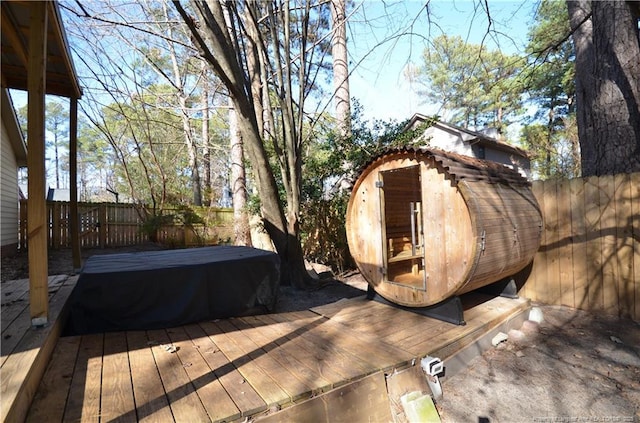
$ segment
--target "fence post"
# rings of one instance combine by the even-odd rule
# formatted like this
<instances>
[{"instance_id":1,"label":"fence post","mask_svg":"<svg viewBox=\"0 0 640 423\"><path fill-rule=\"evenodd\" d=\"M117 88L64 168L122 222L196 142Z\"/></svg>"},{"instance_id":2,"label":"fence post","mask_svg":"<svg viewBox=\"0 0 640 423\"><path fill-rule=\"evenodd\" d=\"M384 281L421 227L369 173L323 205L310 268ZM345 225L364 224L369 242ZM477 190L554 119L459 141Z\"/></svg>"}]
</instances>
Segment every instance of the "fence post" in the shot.
<instances>
[{"instance_id":1,"label":"fence post","mask_svg":"<svg viewBox=\"0 0 640 423\"><path fill-rule=\"evenodd\" d=\"M108 228L107 215L106 204L102 202L99 206L98 216L99 228L99 240L100 248L105 248L107 243L107 226Z\"/></svg>"},{"instance_id":2,"label":"fence post","mask_svg":"<svg viewBox=\"0 0 640 423\"><path fill-rule=\"evenodd\" d=\"M60 240L59 234L60 230L60 224L59 213L60 215L59 205L56 203L47 202L47 208L49 211L51 217L50 224L50 247L57 250Z\"/></svg>"},{"instance_id":3,"label":"fence post","mask_svg":"<svg viewBox=\"0 0 640 423\"><path fill-rule=\"evenodd\" d=\"M19 202L20 217L19 226L19 234L20 250L25 251L27 247L27 204L29 203L24 199Z\"/></svg>"}]
</instances>

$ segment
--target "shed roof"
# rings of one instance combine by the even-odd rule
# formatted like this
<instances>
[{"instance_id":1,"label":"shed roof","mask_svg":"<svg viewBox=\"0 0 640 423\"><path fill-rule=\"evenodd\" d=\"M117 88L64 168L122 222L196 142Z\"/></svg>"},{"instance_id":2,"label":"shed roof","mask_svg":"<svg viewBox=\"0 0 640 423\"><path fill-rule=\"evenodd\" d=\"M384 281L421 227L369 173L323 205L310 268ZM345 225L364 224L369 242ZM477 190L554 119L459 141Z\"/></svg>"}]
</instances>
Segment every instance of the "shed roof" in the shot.
<instances>
[{"instance_id":1,"label":"shed roof","mask_svg":"<svg viewBox=\"0 0 640 423\"><path fill-rule=\"evenodd\" d=\"M30 15L30 1L8 1L4 0L0 2L1 10L1 54L2 86L8 88L27 90L27 76L29 49ZM46 93L71 98L80 98L82 93L68 48L68 45L57 2L52 1L47 3L48 24L47 33L47 44Z\"/></svg>"},{"instance_id":2,"label":"shed roof","mask_svg":"<svg viewBox=\"0 0 640 423\"><path fill-rule=\"evenodd\" d=\"M443 130L452 133L459 135L464 142L473 143L477 143L483 146L492 148L525 158L528 157L527 151L509 144L484 133L457 126L446 122L435 121L432 126ZM432 118L416 112L405 126L408 129L414 127L419 123L427 121Z\"/></svg>"}]
</instances>

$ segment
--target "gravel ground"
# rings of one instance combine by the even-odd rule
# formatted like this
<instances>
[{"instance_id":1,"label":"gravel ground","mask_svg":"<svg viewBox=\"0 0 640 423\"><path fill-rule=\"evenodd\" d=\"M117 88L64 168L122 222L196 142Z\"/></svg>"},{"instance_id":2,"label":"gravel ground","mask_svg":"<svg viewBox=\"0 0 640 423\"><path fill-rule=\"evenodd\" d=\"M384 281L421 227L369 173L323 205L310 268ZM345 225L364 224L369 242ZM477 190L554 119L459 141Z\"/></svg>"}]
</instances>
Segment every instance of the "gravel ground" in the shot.
<instances>
[{"instance_id":1,"label":"gravel ground","mask_svg":"<svg viewBox=\"0 0 640 423\"><path fill-rule=\"evenodd\" d=\"M443 380L443 398L436 403L443 422L640 422L640 325L630 320L597 315L565 307L540 306L545 320L540 325L527 320L520 331L510 331L508 340L473 360L466 370Z\"/></svg>"}]
</instances>

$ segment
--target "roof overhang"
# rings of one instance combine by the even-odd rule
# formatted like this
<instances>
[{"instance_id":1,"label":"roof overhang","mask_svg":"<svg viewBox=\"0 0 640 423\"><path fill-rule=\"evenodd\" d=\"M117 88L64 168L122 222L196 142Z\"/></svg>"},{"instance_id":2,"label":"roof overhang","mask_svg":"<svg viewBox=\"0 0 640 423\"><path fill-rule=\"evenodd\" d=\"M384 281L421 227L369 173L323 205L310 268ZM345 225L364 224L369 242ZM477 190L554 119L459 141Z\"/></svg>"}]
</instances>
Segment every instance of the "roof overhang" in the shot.
<instances>
[{"instance_id":1,"label":"roof overhang","mask_svg":"<svg viewBox=\"0 0 640 423\"><path fill-rule=\"evenodd\" d=\"M29 51L30 21L31 1L10 1L4 0L0 2L1 10L1 55L2 87L27 91L27 75ZM47 47L46 93L71 98L79 99L82 93L71 57L57 2L51 0L47 5L48 26L46 43Z\"/></svg>"},{"instance_id":2,"label":"roof overhang","mask_svg":"<svg viewBox=\"0 0 640 423\"><path fill-rule=\"evenodd\" d=\"M3 123L7 131L9 140L13 149L16 161L19 167L25 167L27 164L27 150L23 135L21 130L7 89L3 88L1 91L1 113Z\"/></svg>"}]
</instances>

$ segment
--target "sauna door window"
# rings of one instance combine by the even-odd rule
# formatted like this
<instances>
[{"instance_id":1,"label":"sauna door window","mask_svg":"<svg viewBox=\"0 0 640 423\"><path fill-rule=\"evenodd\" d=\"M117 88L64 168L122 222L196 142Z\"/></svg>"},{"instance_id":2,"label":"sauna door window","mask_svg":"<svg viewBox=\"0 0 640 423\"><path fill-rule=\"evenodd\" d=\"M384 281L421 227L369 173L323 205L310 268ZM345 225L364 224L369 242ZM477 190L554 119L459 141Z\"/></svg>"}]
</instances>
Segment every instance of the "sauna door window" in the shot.
<instances>
[{"instance_id":1,"label":"sauna door window","mask_svg":"<svg viewBox=\"0 0 640 423\"><path fill-rule=\"evenodd\" d=\"M384 244L384 260L387 282L405 285L418 289L426 290L424 266L424 240L422 218L422 197L420 175L420 165L380 172L381 201L382 205L382 229Z\"/></svg>"}]
</instances>

